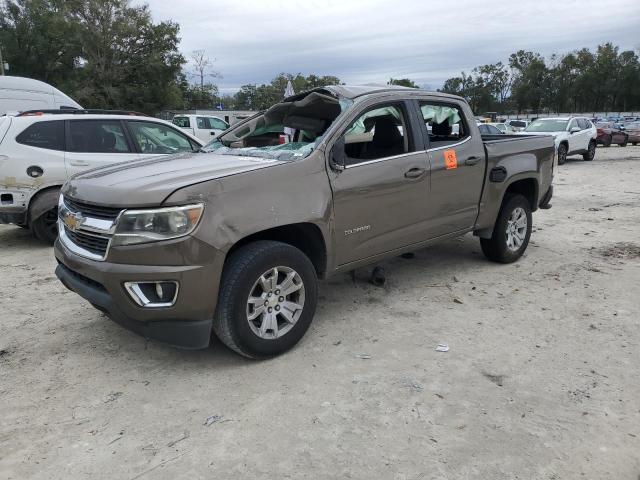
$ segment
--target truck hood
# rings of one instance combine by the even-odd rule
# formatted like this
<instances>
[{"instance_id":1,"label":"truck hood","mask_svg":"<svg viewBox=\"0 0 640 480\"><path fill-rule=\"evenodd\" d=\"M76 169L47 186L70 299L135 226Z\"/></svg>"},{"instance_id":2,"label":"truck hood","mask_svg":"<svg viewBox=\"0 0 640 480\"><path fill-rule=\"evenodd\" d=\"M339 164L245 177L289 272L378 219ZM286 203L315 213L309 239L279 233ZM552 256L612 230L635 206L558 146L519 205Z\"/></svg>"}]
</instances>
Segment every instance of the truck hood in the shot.
<instances>
[{"instance_id":1,"label":"truck hood","mask_svg":"<svg viewBox=\"0 0 640 480\"><path fill-rule=\"evenodd\" d=\"M81 173L71 178L63 188L63 193L67 196L84 202L117 207L143 207L160 205L170 194L179 189L194 184L286 163L284 161L255 157L224 155L212 153L187 153L142 159L102 167Z\"/></svg>"}]
</instances>

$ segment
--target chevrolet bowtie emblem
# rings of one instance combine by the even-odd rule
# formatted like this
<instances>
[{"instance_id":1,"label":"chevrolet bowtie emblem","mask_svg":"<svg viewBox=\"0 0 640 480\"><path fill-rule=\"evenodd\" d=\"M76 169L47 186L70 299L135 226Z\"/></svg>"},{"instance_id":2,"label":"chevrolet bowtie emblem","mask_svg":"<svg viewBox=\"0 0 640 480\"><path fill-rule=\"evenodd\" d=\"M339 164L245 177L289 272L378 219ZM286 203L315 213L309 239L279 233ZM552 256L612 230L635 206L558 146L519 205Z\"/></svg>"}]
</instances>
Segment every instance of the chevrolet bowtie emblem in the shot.
<instances>
[{"instance_id":1,"label":"chevrolet bowtie emblem","mask_svg":"<svg viewBox=\"0 0 640 480\"><path fill-rule=\"evenodd\" d=\"M82 215L78 213L66 212L63 218L64 225L71 231L76 231L83 223L85 219Z\"/></svg>"}]
</instances>

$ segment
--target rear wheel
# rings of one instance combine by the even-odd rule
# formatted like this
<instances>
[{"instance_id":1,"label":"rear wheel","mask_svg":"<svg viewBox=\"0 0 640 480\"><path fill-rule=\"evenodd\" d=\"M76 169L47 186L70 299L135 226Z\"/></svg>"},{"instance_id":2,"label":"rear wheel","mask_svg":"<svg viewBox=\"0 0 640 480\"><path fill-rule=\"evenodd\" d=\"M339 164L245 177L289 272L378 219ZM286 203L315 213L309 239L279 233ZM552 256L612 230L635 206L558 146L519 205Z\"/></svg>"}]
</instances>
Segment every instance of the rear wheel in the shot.
<instances>
[{"instance_id":1,"label":"rear wheel","mask_svg":"<svg viewBox=\"0 0 640 480\"><path fill-rule=\"evenodd\" d=\"M519 194L507 194L504 200L490 239L480 238L482 251L489 260L500 263L511 263L519 259L527 248L531 234L532 222L531 206L526 198Z\"/></svg>"},{"instance_id":2,"label":"rear wheel","mask_svg":"<svg viewBox=\"0 0 640 480\"><path fill-rule=\"evenodd\" d=\"M596 150L596 142L592 140L590 142L586 153L583 154L583 160L587 161L591 161L594 159Z\"/></svg>"},{"instance_id":3,"label":"rear wheel","mask_svg":"<svg viewBox=\"0 0 640 480\"><path fill-rule=\"evenodd\" d=\"M628 144L628 135L625 135L624 141L618 145L621 147L626 147Z\"/></svg>"},{"instance_id":4,"label":"rear wheel","mask_svg":"<svg viewBox=\"0 0 640 480\"><path fill-rule=\"evenodd\" d=\"M561 144L558 148L558 153L557 151L558 157L558 165L562 165L566 162L567 154L567 147L565 144Z\"/></svg>"},{"instance_id":5,"label":"rear wheel","mask_svg":"<svg viewBox=\"0 0 640 480\"><path fill-rule=\"evenodd\" d=\"M57 221L58 211L57 207L48 210L31 222L31 229L36 238L46 243L53 244L58 236Z\"/></svg>"},{"instance_id":6,"label":"rear wheel","mask_svg":"<svg viewBox=\"0 0 640 480\"><path fill-rule=\"evenodd\" d=\"M241 248L232 254L227 261L223 270L219 297L213 325L214 332L225 345L242 355L252 358L267 358L283 353L293 347L304 335L314 317L317 299L317 279L314 267L308 257L298 249L288 244L272 241L257 241Z\"/></svg>"}]
</instances>

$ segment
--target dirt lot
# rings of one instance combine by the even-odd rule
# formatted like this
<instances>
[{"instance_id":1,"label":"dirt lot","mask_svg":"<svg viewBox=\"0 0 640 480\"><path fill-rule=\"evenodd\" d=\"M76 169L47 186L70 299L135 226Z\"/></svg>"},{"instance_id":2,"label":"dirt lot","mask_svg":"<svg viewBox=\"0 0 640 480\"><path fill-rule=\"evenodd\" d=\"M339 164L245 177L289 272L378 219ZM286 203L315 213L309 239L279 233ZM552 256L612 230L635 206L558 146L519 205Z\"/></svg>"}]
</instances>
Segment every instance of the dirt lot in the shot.
<instances>
[{"instance_id":1,"label":"dirt lot","mask_svg":"<svg viewBox=\"0 0 640 480\"><path fill-rule=\"evenodd\" d=\"M385 264L389 280L383 289L368 284L363 270L355 283L345 274L321 285L319 313L305 338L292 352L271 361L247 361L217 343L206 351L186 352L148 342L114 324L55 280L52 250L33 241L26 230L0 226L0 477L16 479L260 478L445 479L639 479L640 464L640 147L598 149L595 162L570 161L560 168L552 210L535 212L532 242L524 259L507 267L486 262L473 236L418 252L413 260L399 258ZM438 342L451 346L447 354L434 351Z\"/></svg>"}]
</instances>

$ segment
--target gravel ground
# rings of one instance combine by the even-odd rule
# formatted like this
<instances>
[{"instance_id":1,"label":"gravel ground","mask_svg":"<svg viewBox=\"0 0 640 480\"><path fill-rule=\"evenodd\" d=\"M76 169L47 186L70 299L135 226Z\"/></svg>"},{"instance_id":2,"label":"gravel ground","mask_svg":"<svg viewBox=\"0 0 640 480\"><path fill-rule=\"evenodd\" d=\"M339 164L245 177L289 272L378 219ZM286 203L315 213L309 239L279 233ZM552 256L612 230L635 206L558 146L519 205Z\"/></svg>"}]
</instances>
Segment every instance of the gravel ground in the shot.
<instances>
[{"instance_id":1,"label":"gravel ground","mask_svg":"<svg viewBox=\"0 0 640 480\"><path fill-rule=\"evenodd\" d=\"M389 278L384 289L368 285L366 271L359 271L355 284L347 274L321 284L319 312L305 339L287 355L265 362L247 361L217 343L205 351L187 352L148 342L114 324L55 280L52 250L35 242L26 230L0 225L0 478L45 479L328 478L379 479L639 479L640 458L640 147L598 149L595 162L569 161L558 171L553 209L534 213L534 231L528 252L518 263L506 266L487 263L472 235L418 252L413 260L398 258L384 264ZM434 351L438 342L450 345L446 354Z\"/></svg>"}]
</instances>

